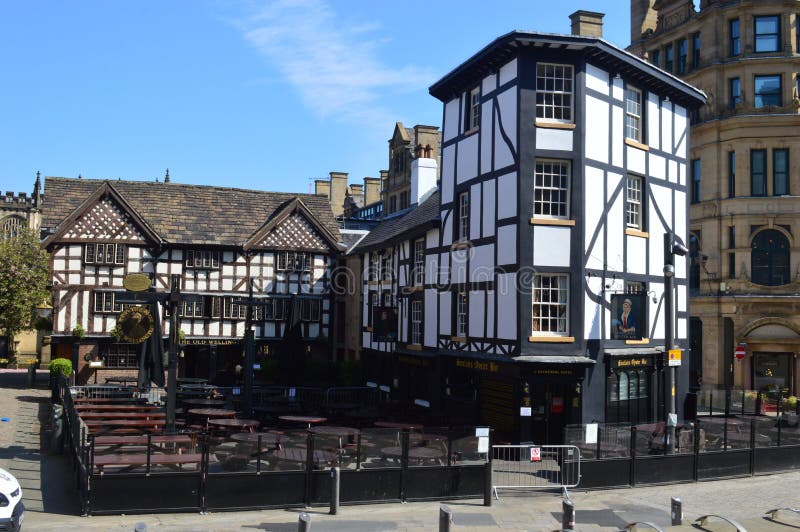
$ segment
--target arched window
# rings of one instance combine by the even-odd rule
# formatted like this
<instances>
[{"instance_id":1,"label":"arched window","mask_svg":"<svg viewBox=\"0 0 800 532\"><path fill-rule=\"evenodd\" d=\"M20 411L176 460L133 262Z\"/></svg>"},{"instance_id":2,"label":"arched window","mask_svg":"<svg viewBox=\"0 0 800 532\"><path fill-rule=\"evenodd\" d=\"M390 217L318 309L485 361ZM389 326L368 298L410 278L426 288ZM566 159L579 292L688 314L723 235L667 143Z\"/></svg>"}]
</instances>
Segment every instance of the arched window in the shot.
<instances>
[{"instance_id":1,"label":"arched window","mask_svg":"<svg viewBox=\"0 0 800 532\"><path fill-rule=\"evenodd\" d=\"M774 286L788 284L790 280L790 246L787 238L778 230L770 229L759 232L752 240L751 262L752 282L759 285Z\"/></svg>"},{"instance_id":2,"label":"arched window","mask_svg":"<svg viewBox=\"0 0 800 532\"><path fill-rule=\"evenodd\" d=\"M695 234L690 234L689 241L690 270L689 273L689 288L692 293L696 293L700 288L700 273L701 261L700 244L699 240Z\"/></svg>"},{"instance_id":3,"label":"arched window","mask_svg":"<svg viewBox=\"0 0 800 532\"><path fill-rule=\"evenodd\" d=\"M25 222L22 218L15 216L9 216L0 222L0 239L4 240L5 239L13 238L19 235L21 229L25 227Z\"/></svg>"}]
</instances>

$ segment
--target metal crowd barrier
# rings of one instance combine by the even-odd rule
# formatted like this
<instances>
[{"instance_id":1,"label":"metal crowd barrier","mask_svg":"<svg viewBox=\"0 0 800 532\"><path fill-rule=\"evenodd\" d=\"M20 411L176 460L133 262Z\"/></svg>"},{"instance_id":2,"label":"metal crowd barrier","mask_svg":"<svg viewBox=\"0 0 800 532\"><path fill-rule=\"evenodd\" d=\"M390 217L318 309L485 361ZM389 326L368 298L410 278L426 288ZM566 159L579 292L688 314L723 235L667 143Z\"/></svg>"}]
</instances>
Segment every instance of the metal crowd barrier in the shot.
<instances>
[{"instance_id":1,"label":"metal crowd barrier","mask_svg":"<svg viewBox=\"0 0 800 532\"><path fill-rule=\"evenodd\" d=\"M497 489L563 489L576 487L580 482L580 450L574 445L544 445L522 444L520 445L493 445L492 450L492 491L498 499Z\"/></svg>"}]
</instances>

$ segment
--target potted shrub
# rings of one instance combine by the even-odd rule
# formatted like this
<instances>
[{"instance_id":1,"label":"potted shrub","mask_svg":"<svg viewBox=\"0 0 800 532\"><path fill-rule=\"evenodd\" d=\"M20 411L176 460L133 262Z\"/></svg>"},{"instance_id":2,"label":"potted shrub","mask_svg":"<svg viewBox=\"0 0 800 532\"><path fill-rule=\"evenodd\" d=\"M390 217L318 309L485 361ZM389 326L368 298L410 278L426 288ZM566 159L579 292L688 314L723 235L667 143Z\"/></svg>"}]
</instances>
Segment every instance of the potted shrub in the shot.
<instances>
[{"instance_id":1,"label":"potted shrub","mask_svg":"<svg viewBox=\"0 0 800 532\"><path fill-rule=\"evenodd\" d=\"M79 324L77 324L72 330L72 335L75 340L79 341L83 339L85 337L86 333L85 329Z\"/></svg>"},{"instance_id":2,"label":"potted shrub","mask_svg":"<svg viewBox=\"0 0 800 532\"><path fill-rule=\"evenodd\" d=\"M50 374L50 383L52 394L52 398L54 402L58 402L58 377L61 375L68 379L71 374L73 369L71 360L63 358L58 358L51 361L49 366Z\"/></svg>"},{"instance_id":3,"label":"potted shrub","mask_svg":"<svg viewBox=\"0 0 800 532\"><path fill-rule=\"evenodd\" d=\"M783 409L786 411L795 412L797 408L798 398L795 396L790 396L783 398L782 403Z\"/></svg>"}]
</instances>

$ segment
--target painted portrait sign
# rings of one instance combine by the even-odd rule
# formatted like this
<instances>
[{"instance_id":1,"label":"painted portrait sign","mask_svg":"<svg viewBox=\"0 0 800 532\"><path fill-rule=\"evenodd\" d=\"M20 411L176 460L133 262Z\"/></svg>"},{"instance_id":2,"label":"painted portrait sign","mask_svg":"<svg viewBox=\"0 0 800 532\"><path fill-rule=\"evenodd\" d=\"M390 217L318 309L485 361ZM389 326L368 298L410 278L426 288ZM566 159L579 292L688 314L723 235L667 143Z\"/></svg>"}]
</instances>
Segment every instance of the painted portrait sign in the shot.
<instances>
[{"instance_id":1,"label":"painted portrait sign","mask_svg":"<svg viewBox=\"0 0 800 532\"><path fill-rule=\"evenodd\" d=\"M622 340L641 340L645 335L646 322L644 318L644 294L611 294L611 339Z\"/></svg>"}]
</instances>

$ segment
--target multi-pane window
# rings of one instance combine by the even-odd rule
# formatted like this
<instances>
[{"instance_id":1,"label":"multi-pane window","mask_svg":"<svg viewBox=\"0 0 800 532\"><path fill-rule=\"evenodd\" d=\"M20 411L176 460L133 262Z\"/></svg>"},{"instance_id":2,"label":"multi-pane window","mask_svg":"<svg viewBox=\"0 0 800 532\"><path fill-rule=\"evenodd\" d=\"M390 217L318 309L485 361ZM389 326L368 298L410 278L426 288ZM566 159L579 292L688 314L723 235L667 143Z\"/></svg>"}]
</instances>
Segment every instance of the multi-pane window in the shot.
<instances>
[{"instance_id":1,"label":"multi-pane window","mask_svg":"<svg viewBox=\"0 0 800 532\"><path fill-rule=\"evenodd\" d=\"M425 274L425 258L424 254L425 246L425 239L419 239L414 241L414 261L413 284L417 286L421 286L424 284Z\"/></svg>"},{"instance_id":2,"label":"multi-pane window","mask_svg":"<svg viewBox=\"0 0 800 532\"><path fill-rule=\"evenodd\" d=\"M625 284L625 292L629 294L641 294L645 293L645 287L644 283L640 282L632 281L627 281Z\"/></svg>"},{"instance_id":3,"label":"multi-pane window","mask_svg":"<svg viewBox=\"0 0 800 532\"><path fill-rule=\"evenodd\" d=\"M132 368L137 368L139 364L139 356L137 347L128 345L120 345L112 344L107 347L105 352L102 356L105 368L121 369Z\"/></svg>"},{"instance_id":4,"label":"multi-pane window","mask_svg":"<svg viewBox=\"0 0 800 532\"><path fill-rule=\"evenodd\" d=\"M247 305L242 298L236 297L224 297L223 317L227 319L240 320L246 319Z\"/></svg>"},{"instance_id":5,"label":"multi-pane window","mask_svg":"<svg viewBox=\"0 0 800 532\"><path fill-rule=\"evenodd\" d=\"M665 62L664 69L668 72L672 72L674 67L674 50L672 44L667 44L664 49L665 58Z\"/></svg>"},{"instance_id":6,"label":"multi-pane window","mask_svg":"<svg viewBox=\"0 0 800 532\"><path fill-rule=\"evenodd\" d=\"M26 225L24 219L16 216L10 216L3 220L2 225L0 228L0 240L10 239L17 237L25 226Z\"/></svg>"},{"instance_id":7,"label":"multi-pane window","mask_svg":"<svg viewBox=\"0 0 800 532\"><path fill-rule=\"evenodd\" d=\"M781 75L766 75L758 76L754 76L754 107L759 108L770 106L782 106Z\"/></svg>"},{"instance_id":8,"label":"multi-pane window","mask_svg":"<svg viewBox=\"0 0 800 532\"><path fill-rule=\"evenodd\" d=\"M695 159L691 161L691 195L690 199L691 203L699 203L701 196L701 165L699 159Z\"/></svg>"},{"instance_id":9,"label":"multi-pane window","mask_svg":"<svg viewBox=\"0 0 800 532\"><path fill-rule=\"evenodd\" d=\"M751 196L766 196L766 150L762 149L751 150L750 164L751 182Z\"/></svg>"},{"instance_id":10,"label":"multi-pane window","mask_svg":"<svg viewBox=\"0 0 800 532\"><path fill-rule=\"evenodd\" d=\"M389 252L383 255L381 268L382 276L383 280L387 281L391 281L393 269L392 264L392 256Z\"/></svg>"},{"instance_id":11,"label":"multi-pane window","mask_svg":"<svg viewBox=\"0 0 800 532\"><path fill-rule=\"evenodd\" d=\"M422 301L414 300L411 305L411 344L422 345Z\"/></svg>"},{"instance_id":12,"label":"multi-pane window","mask_svg":"<svg viewBox=\"0 0 800 532\"><path fill-rule=\"evenodd\" d=\"M735 197L736 187L736 155L735 151L729 151L728 154L728 197Z\"/></svg>"},{"instance_id":13,"label":"multi-pane window","mask_svg":"<svg viewBox=\"0 0 800 532\"><path fill-rule=\"evenodd\" d=\"M124 264L125 260L125 246L121 244L101 243L86 243L84 251L84 262L87 264Z\"/></svg>"},{"instance_id":14,"label":"multi-pane window","mask_svg":"<svg viewBox=\"0 0 800 532\"><path fill-rule=\"evenodd\" d=\"M194 250L188 250L184 252L185 256L184 262L186 267L198 269L215 269L219 268L220 260L219 262L220 254L216 251Z\"/></svg>"},{"instance_id":15,"label":"multi-pane window","mask_svg":"<svg viewBox=\"0 0 800 532\"><path fill-rule=\"evenodd\" d=\"M469 238L469 212L470 208L469 199L469 192L461 192L458 197L458 222L458 239L461 241L467 241Z\"/></svg>"},{"instance_id":16,"label":"multi-pane window","mask_svg":"<svg viewBox=\"0 0 800 532\"><path fill-rule=\"evenodd\" d=\"M741 43L740 36L740 27L738 19L734 19L729 21L729 50L730 56L738 56L740 53L740 47Z\"/></svg>"},{"instance_id":17,"label":"multi-pane window","mask_svg":"<svg viewBox=\"0 0 800 532\"><path fill-rule=\"evenodd\" d=\"M729 107L732 109L742 101L741 96L741 91L740 78L734 77L729 80Z\"/></svg>"},{"instance_id":18,"label":"multi-pane window","mask_svg":"<svg viewBox=\"0 0 800 532\"><path fill-rule=\"evenodd\" d=\"M537 119L549 120L561 122L572 122L573 118L572 112L573 100L573 65L567 65L544 63L538 63L537 68L536 95L536 115Z\"/></svg>"},{"instance_id":19,"label":"multi-pane window","mask_svg":"<svg viewBox=\"0 0 800 532\"><path fill-rule=\"evenodd\" d=\"M182 316L189 318L201 318L205 316L204 297L199 295L183 295L183 301Z\"/></svg>"},{"instance_id":20,"label":"multi-pane window","mask_svg":"<svg viewBox=\"0 0 800 532\"><path fill-rule=\"evenodd\" d=\"M650 53L650 55L651 63L656 66L659 67L661 66L661 55L660 50L656 49Z\"/></svg>"},{"instance_id":21,"label":"multi-pane window","mask_svg":"<svg viewBox=\"0 0 800 532\"><path fill-rule=\"evenodd\" d=\"M464 291L459 291L456 296L456 336L461 337L466 337L467 333L467 293Z\"/></svg>"},{"instance_id":22,"label":"multi-pane window","mask_svg":"<svg viewBox=\"0 0 800 532\"><path fill-rule=\"evenodd\" d=\"M625 132L626 138L634 140L638 142L642 142L642 91L633 87L627 87L625 93L626 105Z\"/></svg>"},{"instance_id":23,"label":"multi-pane window","mask_svg":"<svg viewBox=\"0 0 800 532\"><path fill-rule=\"evenodd\" d=\"M381 276L381 255L376 251L370 253L370 266L368 274L370 281L376 281L380 280Z\"/></svg>"},{"instance_id":24,"label":"multi-pane window","mask_svg":"<svg viewBox=\"0 0 800 532\"><path fill-rule=\"evenodd\" d=\"M568 275L564 274L538 274L534 277L532 311L532 335L559 335L564 336L568 335L569 298Z\"/></svg>"},{"instance_id":25,"label":"multi-pane window","mask_svg":"<svg viewBox=\"0 0 800 532\"><path fill-rule=\"evenodd\" d=\"M780 18L777 14L772 16L760 16L754 17L754 29L755 53L768 52L775 52L780 50Z\"/></svg>"},{"instance_id":26,"label":"multi-pane window","mask_svg":"<svg viewBox=\"0 0 800 532\"><path fill-rule=\"evenodd\" d=\"M283 251L276 252L277 258L277 271L284 271L303 272L310 270L310 258L309 253L305 252Z\"/></svg>"},{"instance_id":27,"label":"multi-pane window","mask_svg":"<svg viewBox=\"0 0 800 532\"><path fill-rule=\"evenodd\" d=\"M320 313L321 301L317 299L304 299L301 303L301 319L304 321L320 321Z\"/></svg>"},{"instance_id":28,"label":"multi-pane window","mask_svg":"<svg viewBox=\"0 0 800 532\"><path fill-rule=\"evenodd\" d=\"M692 35L692 68L695 69L699 68L700 64L701 42L701 34L698 32Z\"/></svg>"},{"instance_id":29,"label":"multi-pane window","mask_svg":"<svg viewBox=\"0 0 800 532\"><path fill-rule=\"evenodd\" d=\"M777 196L789 194L789 180L788 175L789 157L789 153L788 149L775 149L773 152L773 195Z\"/></svg>"},{"instance_id":30,"label":"multi-pane window","mask_svg":"<svg viewBox=\"0 0 800 532\"><path fill-rule=\"evenodd\" d=\"M628 227L643 230L643 217L642 202L643 204L642 185L643 181L641 177L633 175L627 175L626 200L626 223Z\"/></svg>"},{"instance_id":31,"label":"multi-pane window","mask_svg":"<svg viewBox=\"0 0 800 532\"><path fill-rule=\"evenodd\" d=\"M768 229L758 233L753 239L751 253L752 283L768 286L778 286L790 283L790 247L788 239L779 231L775 229Z\"/></svg>"},{"instance_id":32,"label":"multi-pane window","mask_svg":"<svg viewBox=\"0 0 800 532\"><path fill-rule=\"evenodd\" d=\"M569 197L570 163L566 161L537 160L535 165L533 210L534 216L550 217L564 219L569 219Z\"/></svg>"},{"instance_id":33,"label":"multi-pane window","mask_svg":"<svg viewBox=\"0 0 800 532\"><path fill-rule=\"evenodd\" d=\"M123 305L115 300L117 292L109 291L94 291L94 313L120 313L123 309Z\"/></svg>"},{"instance_id":34,"label":"multi-pane window","mask_svg":"<svg viewBox=\"0 0 800 532\"><path fill-rule=\"evenodd\" d=\"M469 93L467 103L467 108L465 128L468 131L478 127L480 124L480 88L475 86Z\"/></svg>"},{"instance_id":35,"label":"multi-pane window","mask_svg":"<svg viewBox=\"0 0 800 532\"><path fill-rule=\"evenodd\" d=\"M678 56L677 73L682 74L686 73L687 68L688 48L688 43L686 38L683 38L678 41Z\"/></svg>"}]
</instances>

